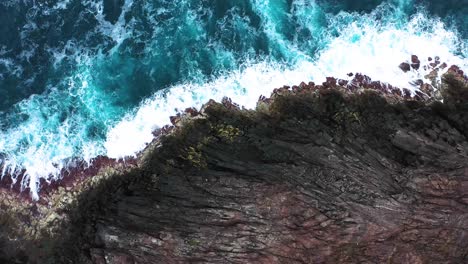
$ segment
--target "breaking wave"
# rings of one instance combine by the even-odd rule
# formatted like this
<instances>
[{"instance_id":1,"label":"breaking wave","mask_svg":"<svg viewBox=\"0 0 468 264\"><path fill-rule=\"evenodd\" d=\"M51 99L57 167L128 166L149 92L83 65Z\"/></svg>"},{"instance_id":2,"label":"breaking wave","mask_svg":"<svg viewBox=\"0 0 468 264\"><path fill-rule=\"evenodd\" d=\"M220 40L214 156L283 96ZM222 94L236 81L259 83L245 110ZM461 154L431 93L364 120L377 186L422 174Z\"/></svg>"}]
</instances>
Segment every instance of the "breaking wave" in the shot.
<instances>
[{"instance_id":1,"label":"breaking wave","mask_svg":"<svg viewBox=\"0 0 468 264\"><path fill-rule=\"evenodd\" d=\"M428 74L423 68L404 73L397 66L416 53L425 64L428 57L438 56L448 64L457 64L466 72L468 68L466 34L457 18L456 7L438 15L432 6L422 6L416 1L390 1L363 6L348 0L338 5L333 1L283 1L247 0L230 3L223 1L147 1L139 2L128 0L82 1L66 0L43 3L10 1L0 2L0 15L16 17L5 25L0 26L0 32L13 36L0 42L0 157L3 177L12 177L13 182L21 180L22 189L29 189L34 198L38 197L41 179L47 182L60 179L62 170L79 162L86 164L99 155L120 158L137 155L153 138L152 131L169 123L169 117L188 107L199 107L210 99L221 100L225 95L246 108L254 108L260 95L269 95L273 88L308 81L322 82L328 76L348 79L347 72L362 72L372 77L401 88L418 89L410 84Z\"/></svg>"}]
</instances>

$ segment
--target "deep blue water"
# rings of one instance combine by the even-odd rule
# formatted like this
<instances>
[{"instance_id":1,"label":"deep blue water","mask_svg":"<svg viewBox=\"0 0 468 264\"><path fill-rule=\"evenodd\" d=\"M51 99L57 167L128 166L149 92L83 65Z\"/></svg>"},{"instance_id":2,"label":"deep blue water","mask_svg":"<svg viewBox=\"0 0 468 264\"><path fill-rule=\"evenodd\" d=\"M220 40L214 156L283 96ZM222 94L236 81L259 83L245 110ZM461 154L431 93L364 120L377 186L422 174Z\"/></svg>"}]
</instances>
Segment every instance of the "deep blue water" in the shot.
<instances>
[{"instance_id":1,"label":"deep blue water","mask_svg":"<svg viewBox=\"0 0 468 264\"><path fill-rule=\"evenodd\" d=\"M360 1L316 0L237 0L229 1L207 0L159 0L145 1L117 0L57 1L7 0L0 2L0 155L4 174L17 175L18 170L27 169L23 184L35 190L39 178L51 179L59 177L59 170L73 159L89 160L98 155L117 157L132 155L151 140L151 130L168 123L168 117L181 109L191 106L199 106L210 98L220 99L225 95L248 107L254 107L259 94L267 94L276 86L310 80L318 80L331 74L343 76L350 71L364 71L373 77L391 82L397 73L397 62L407 60L409 55L416 53L423 56L441 56L442 60L467 66L468 0L425 1L419 0Z\"/></svg>"}]
</instances>

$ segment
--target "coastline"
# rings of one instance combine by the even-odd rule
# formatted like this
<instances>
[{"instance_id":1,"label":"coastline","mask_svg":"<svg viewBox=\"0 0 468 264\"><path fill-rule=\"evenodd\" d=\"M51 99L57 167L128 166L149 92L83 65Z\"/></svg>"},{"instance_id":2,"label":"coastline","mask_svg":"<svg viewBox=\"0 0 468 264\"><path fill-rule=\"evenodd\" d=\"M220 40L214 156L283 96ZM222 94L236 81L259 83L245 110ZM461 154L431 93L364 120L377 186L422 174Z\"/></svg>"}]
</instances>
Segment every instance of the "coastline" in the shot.
<instances>
[{"instance_id":1,"label":"coastline","mask_svg":"<svg viewBox=\"0 0 468 264\"><path fill-rule=\"evenodd\" d=\"M100 209L107 208L111 201L129 192L133 193L132 186L148 185L149 189L156 188L160 184L159 179L166 170L169 175L175 171L194 173L213 166L205 155L217 155L217 150L204 147L219 141L222 146L229 146L247 131L241 127L255 126L255 122L276 122L290 118L292 120L316 118L337 129L346 137L346 131L338 129L343 126L353 131L360 131L362 123L359 111L368 111L358 108L360 104L374 107L385 106L381 111L402 108L409 112L427 108L439 108L450 113L455 105L468 101L467 77L454 66L443 76L444 81L440 88L444 103L440 103L432 96L421 94L412 97L408 94L396 92L400 89L374 82L364 75L356 74L350 86L333 78L328 79L320 85L302 83L297 86L275 89L269 98L263 97L259 99L256 110L241 109L227 97L220 104L212 101L205 104L200 110L188 109L179 115L171 118L172 125L155 132L155 139L133 160L129 160L125 163L101 157L87 170L76 169L61 183L44 188L39 201L35 203L16 190L1 189L1 218L3 222L2 238L6 244L5 248L17 248L8 256L21 262L21 254L37 261L50 258L62 250L68 253L63 256L76 256L77 252L70 254L70 243L61 243L79 233L83 241L95 235L96 230L88 230L81 235L82 227L96 220L92 218L106 213ZM222 164L231 170L243 170L234 165L228 165L226 159ZM468 133L463 127L458 129L462 133ZM220 161L227 158L219 155ZM452 86L462 88L456 91ZM402 138L409 136L401 134Z\"/></svg>"}]
</instances>

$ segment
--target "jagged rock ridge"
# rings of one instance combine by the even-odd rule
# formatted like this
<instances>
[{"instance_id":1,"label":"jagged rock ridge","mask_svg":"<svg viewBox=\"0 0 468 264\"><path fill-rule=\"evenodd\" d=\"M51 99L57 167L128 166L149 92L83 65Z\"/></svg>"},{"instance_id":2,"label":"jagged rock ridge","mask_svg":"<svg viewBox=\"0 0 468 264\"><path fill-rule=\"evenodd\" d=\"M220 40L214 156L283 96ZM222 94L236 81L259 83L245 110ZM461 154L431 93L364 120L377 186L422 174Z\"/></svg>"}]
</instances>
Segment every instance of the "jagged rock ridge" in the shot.
<instances>
[{"instance_id":1,"label":"jagged rock ridge","mask_svg":"<svg viewBox=\"0 0 468 264\"><path fill-rule=\"evenodd\" d=\"M347 89L331 80L320 86L311 84L279 89L269 98L261 98L255 111L242 109L228 100L218 103L211 101L199 112L191 108L186 114L172 119L175 126L164 129L165 133L145 151L139 162L139 166L128 173L117 173L80 194L65 213L70 216L59 235L51 237L50 253L40 259L23 251L23 258L8 256L18 262L43 263L47 261L54 263L463 263L468 261L468 88L467 79L454 69L444 75L441 90L443 102L407 97L374 89Z\"/></svg>"}]
</instances>

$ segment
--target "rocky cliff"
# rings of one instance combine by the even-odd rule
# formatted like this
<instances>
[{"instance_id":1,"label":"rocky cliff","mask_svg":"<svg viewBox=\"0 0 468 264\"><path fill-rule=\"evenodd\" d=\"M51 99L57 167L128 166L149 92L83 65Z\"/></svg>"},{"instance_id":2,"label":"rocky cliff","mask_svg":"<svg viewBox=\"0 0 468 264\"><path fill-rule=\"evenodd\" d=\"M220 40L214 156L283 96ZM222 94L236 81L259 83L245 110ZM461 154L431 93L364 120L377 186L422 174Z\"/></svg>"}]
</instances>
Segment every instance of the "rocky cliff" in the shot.
<instances>
[{"instance_id":1,"label":"rocky cliff","mask_svg":"<svg viewBox=\"0 0 468 264\"><path fill-rule=\"evenodd\" d=\"M443 76L439 100L420 94L412 97L359 75L350 84L330 78L323 85L305 84L277 89L270 98L261 98L255 110L241 109L227 98L221 103L209 102L199 111L190 108L183 114L172 119L173 126L154 132L158 136L132 165L102 169L94 176L70 187L53 190L42 202L32 203L2 191L1 245L3 260L15 263L468 263L468 81L455 66Z\"/></svg>"}]
</instances>

